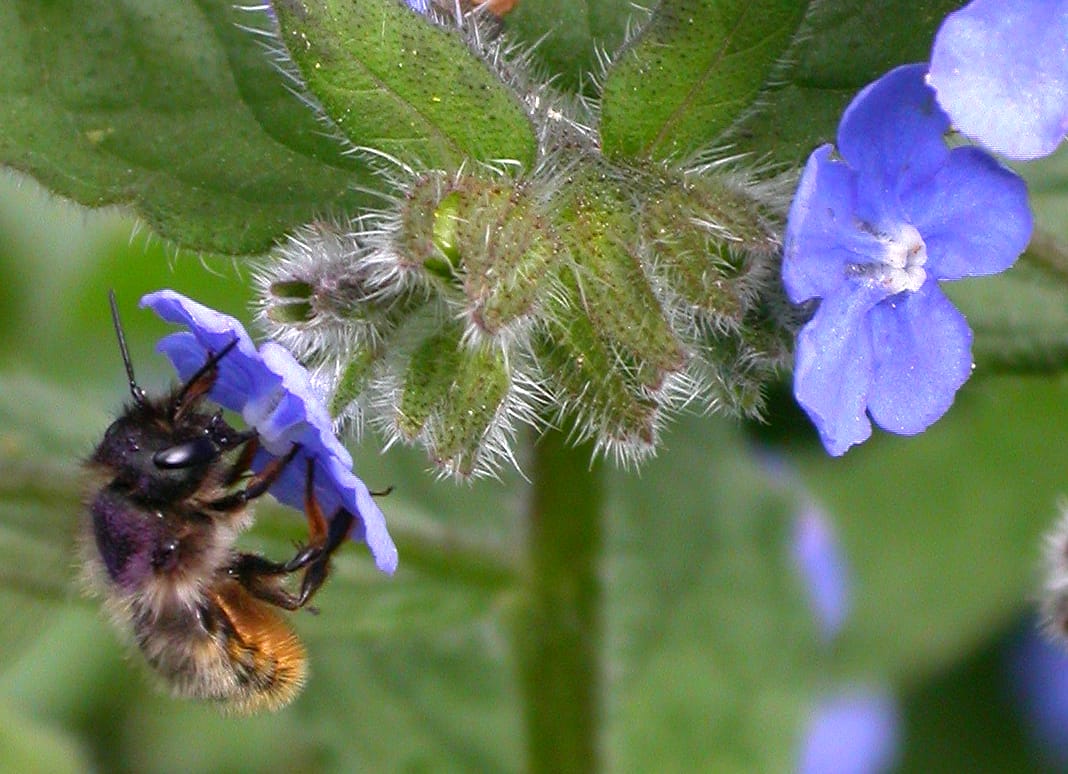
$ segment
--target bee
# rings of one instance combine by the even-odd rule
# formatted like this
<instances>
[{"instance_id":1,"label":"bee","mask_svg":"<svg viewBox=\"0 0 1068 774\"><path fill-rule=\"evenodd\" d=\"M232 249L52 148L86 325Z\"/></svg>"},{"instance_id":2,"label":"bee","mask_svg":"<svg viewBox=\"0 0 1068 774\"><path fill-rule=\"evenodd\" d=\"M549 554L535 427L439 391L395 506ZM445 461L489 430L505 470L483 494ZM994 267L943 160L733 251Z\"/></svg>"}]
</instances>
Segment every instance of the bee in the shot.
<instances>
[{"instance_id":1,"label":"bee","mask_svg":"<svg viewBox=\"0 0 1068 774\"><path fill-rule=\"evenodd\" d=\"M212 700L227 710L245 714L282 708L300 692L306 677L306 650L279 610L294 611L306 606L327 577L331 555L345 539L355 518L343 509L328 522L313 494L313 460L307 460L305 506L311 536L290 561L280 563L235 548L236 537L252 523L250 503L263 495L299 452L299 445L253 474L250 467L259 445L256 430L235 430L219 412L206 410L205 401L218 375L218 365L238 341L210 354L197 372L166 395L151 398L136 383L114 295L110 295L112 318L132 397L85 464L93 485L86 499L81 542L86 578L118 626L134 641L150 667L175 696ZM297 572L303 573L299 594L286 590L285 579Z\"/></svg>"}]
</instances>

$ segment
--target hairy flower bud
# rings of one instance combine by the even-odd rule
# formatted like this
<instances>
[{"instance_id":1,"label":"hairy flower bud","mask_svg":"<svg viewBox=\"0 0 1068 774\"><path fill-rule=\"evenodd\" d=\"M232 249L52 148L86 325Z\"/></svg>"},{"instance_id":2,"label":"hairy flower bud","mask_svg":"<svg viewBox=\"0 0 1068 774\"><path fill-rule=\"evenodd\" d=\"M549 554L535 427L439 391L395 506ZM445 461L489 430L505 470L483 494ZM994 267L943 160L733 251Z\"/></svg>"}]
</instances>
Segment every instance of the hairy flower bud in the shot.
<instances>
[{"instance_id":1,"label":"hairy flower bud","mask_svg":"<svg viewBox=\"0 0 1068 774\"><path fill-rule=\"evenodd\" d=\"M489 169L429 172L416 176L392 210L341 228L318 224L279 250L276 264L263 271L266 316L284 339L310 339L296 349L320 361L319 372L333 388L332 410L347 420L368 413L392 441L421 444L441 472L462 477L488 472L510 457L515 422L563 424L626 464L654 452L667 414L689 403L750 415L759 411L762 387L784 360L794 325L777 280L779 238L775 213L734 178L712 167L686 173L655 164L617 167L586 147L568 163L567 174L538 172L516 176Z\"/></svg>"}]
</instances>

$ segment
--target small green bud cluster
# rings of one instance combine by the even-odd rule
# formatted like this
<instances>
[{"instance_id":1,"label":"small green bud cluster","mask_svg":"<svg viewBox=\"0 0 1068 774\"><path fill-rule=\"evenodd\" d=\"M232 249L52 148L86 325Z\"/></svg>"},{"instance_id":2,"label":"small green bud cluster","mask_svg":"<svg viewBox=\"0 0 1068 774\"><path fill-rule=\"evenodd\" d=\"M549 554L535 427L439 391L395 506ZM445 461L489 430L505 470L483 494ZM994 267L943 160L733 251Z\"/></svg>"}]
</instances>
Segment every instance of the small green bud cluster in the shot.
<instances>
[{"instance_id":1,"label":"small green bud cluster","mask_svg":"<svg viewBox=\"0 0 1068 774\"><path fill-rule=\"evenodd\" d=\"M665 419L684 405L753 417L760 412L763 387L788 358L796 321L779 282L782 204L727 163L679 169L656 161L615 163L600 153L593 116L551 99L544 86L527 90L526 104L538 130L540 160L532 170L466 164L455 170L403 170L392 205L349 222L310 224L278 249L261 271L262 318L270 332L314 368L339 420L360 427L366 420L394 442L421 444L440 473L463 478L494 472L504 460L514 463L513 444L518 424L561 426L627 465L655 451Z\"/></svg>"},{"instance_id":2,"label":"small green bud cluster","mask_svg":"<svg viewBox=\"0 0 1068 774\"><path fill-rule=\"evenodd\" d=\"M707 169L684 174L656 164L621 168L588 151L565 166L543 165L552 174L510 175L487 169L418 174L392 209L342 227L321 221L292 236L261 273L263 317L272 334L313 365L331 393L334 415L357 422L367 416L393 440L424 444L440 471L462 477L492 471L501 460L510 458L516 423L559 422L626 463L654 451L665 415L687 403L751 416L759 411L762 387L789 351L789 310L777 285L778 221L773 211L750 196L731 176Z\"/></svg>"}]
</instances>

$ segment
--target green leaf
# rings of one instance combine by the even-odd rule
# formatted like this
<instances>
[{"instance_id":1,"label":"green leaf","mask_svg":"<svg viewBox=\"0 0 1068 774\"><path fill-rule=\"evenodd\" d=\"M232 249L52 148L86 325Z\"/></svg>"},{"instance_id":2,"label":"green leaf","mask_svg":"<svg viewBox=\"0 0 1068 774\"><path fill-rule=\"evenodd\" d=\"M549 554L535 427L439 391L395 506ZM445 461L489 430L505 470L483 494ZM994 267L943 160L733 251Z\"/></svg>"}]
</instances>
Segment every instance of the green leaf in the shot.
<instances>
[{"instance_id":1,"label":"green leaf","mask_svg":"<svg viewBox=\"0 0 1068 774\"><path fill-rule=\"evenodd\" d=\"M1056 372L1068 368L1068 285L1064 284L1068 277L1055 275L1030 262L1025 257L1018 266L1001 275L971 279L945 285L944 289L966 318L974 333L973 356L981 374L991 370L1014 372Z\"/></svg>"},{"instance_id":2,"label":"green leaf","mask_svg":"<svg viewBox=\"0 0 1068 774\"><path fill-rule=\"evenodd\" d=\"M311 92L317 97L330 117L353 144L392 156L417 169L455 169L467 159L486 161L513 160L529 168L534 160L535 140L532 127L518 99L470 51L455 33L432 25L396 0L283 0L274 4L285 42Z\"/></svg>"},{"instance_id":3,"label":"green leaf","mask_svg":"<svg viewBox=\"0 0 1068 774\"><path fill-rule=\"evenodd\" d=\"M520 0L505 17L505 27L510 36L531 49L532 59L541 69L555 76L554 86L572 91L591 90L593 76L600 76L602 67L595 54L598 47L608 52L616 51L624 41L626 30L636 17L648 13L629 0Z\"/></svg>"},{"instance_id":4,"label":"green leaf","mask_svg":"<svg viewBox=\"0 0 1068 774\"><path fill-rule=\"evenodd\" d=\"M709 146L742 112L749 109L796 34L808 2L804 0L666 0L659 4L653 18L632 47L626 50L608 75L603 94L601 133L605 154L617 158L686 158Z\"/></svg>"},{"instance_id":5,"label":"green leaf","mask_svg":"<svg viewBox=\"0 0 1068 774\"><path fill-rule=\"evenodd\" d=\"M81 482L74 463L85 450L83 423L90 427L97 414L81 406L75 397L28 376L0 372L0 556L0 619L6 622L0 629L0 662L16 657L40 632L60 606L75 596L75 539L79 522Z\"/></svg>"},{"instance_id":6,"label":"green leaf","mask_svg":"<svg viewBox=\"0 0 1068 774\"><path fill-rule=\"evenodd\" d=\"M1041 760L1053 750L1034 742L1045 736L1033 724L1039 713L1035 705L1027 705L1028 683L1033 682L1044 667L1032 661L1034 651L1019 652L1025 635L1037 636L1037 632L1025 632L1034 622L1028 618L1022 625L998 632L983 643L981 649L967 653L950 667L917 686L905 698L904 749L899 757L899 771L929 774L959 774L964 768L971 774L1030 774L1063 772L1063 757L1056 756L1062 763L1056 766L1052 760ZM1054 702L1057 681L1050 661L1049 701ZM1035 673L1027 679L1022 674L1034 667Z\"/></svg>"},{"instance_id":7,"label":"green leaf","mask_svg":"<svg viewBox=\"0 0 1068 774\"><path fill-rule=\"evenodd\" d=\"M31 174L52 190L90 206L129 204L159 233L184 246L233 254L261 253L281 234L327 210L352 211L367 198L354 192L354 184L373 184L362 161L342 155L341 143L325 137L319 120L293 93L264 48L262 32L271 23L266 13L243 10L224 0L105 0L45 3L17 0L0 6L0 95L0 162Z\"/></svg>"},{"instance_id":8,"label":"green leaf","mask_svg":"<svg viewBox=\"0 0 1068 774\"><path fill-rule=\"evenodd\" d=\"M818 144L833 141L841 113L860 89L894 67L906 63L927 61L935 32L946 14L964 4L958 0L886 0L874 3L863 0L836 0L812 4L794 46L788 51L781 69L760 95L753 111L732 128L727 138L733 152L750 152L754 158L790 166L799 165Z\"/></svg>"},{"instance_id":9,"label":"green leaf","mask_svg":"<svg viewBox=\"0 0 1068 774\"><path fill-rule=\"evenodd\" d=\"M696 771L741 772L793 770L801 725L806 718L821 660L813 619L790 560L791 511L766 476L758 471L736 432L726 423L690 418L676 424L667 438L668 451L643 467L641 477L615 474L607 513L614 514L605 570L607 664L613 665L607 742L620 771Z\"/></svg>"}]
</instances>

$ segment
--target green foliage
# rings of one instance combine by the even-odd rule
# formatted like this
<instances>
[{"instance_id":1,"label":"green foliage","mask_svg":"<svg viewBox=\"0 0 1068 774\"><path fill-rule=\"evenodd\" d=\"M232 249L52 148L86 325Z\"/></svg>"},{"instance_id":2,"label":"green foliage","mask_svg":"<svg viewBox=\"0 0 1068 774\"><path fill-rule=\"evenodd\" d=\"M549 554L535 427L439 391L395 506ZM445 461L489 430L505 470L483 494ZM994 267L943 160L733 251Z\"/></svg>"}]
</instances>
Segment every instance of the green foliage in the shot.
<instances>
[{"instance_id":1,"label":"green foliage","mask_svg":"<svg viewBox=\"0 0 1068 774\"><path fill-rule=\"evenodd\" d=\"M608 509L618 517L612 520L606 555L613 581L605 587L608 657L618 670L610 688L613 711L608 729L611 750L622 771L791 771L801 731L823 663L812 617L788 558L792 511L790 499L753 462L735 428L689 420L671 434L671 450L644 466L641 477L613 475ZM716 463L710 464L709 449L716 449Z\"/></svg>"},{"instance_id":2,"label":"green foliage","mask_svg":"<svg viewBox=\"0 0 1068 774\"><path fill-rule=\"evenodd\" d=\"M485 161L509 159L528 167L533 161L535 147L532 129L515 96L472 56L459 37L427 24L423 19L393 0L361 0L355 3L338 0L284 0L274 4L285 42L311 92L322 102L327 114L353 144L388 154L418 169L454 168L466 159Z\"/></svg>"},{"instance_id":3,"label":"green foliage","mask_svg":"<svg viewBox=\"0 0 1068 774\"><path fill-rule=\"evenodd\" d=\"M265 16L237 10L233 4L219 0L39 3L35 0L20 0L0 7L0 69L4 74L0 104L0 162L31 173L55 191L90 206L129 204L158 232L187 247L237 254L262 252L279 236L325 209L351 210L367 202L353 187L369 174L358 159L342 156L342 145L325 137L317 119L288 88L255 34L239 29L238 24L263 28Z\"/></svg>"},{"instance_id":4,"label":"green foliage","mask_svg":"<svg viewBox=\"0 0 1068 774\"><path fill-rule=\"evenodd\" d=\"M808 0L665 0L659 4L651 21L610 70L604 88L601 129L605 154L614 158L686 159L706 148L742 114L749 109L797 34Z\"/></svg>"},{"instance_id":5,"label":"green foliage","mask_svg":"<svg viewBox=\"0 0 1068 774\"><path fill-rule=\"evenodd\" d=\"M518 2L504 20L507 33L523 45L532 48L532 56L537 69L556 78L555 84L568 91L583 92L592 96L596 94L593 82L603 69L595 51L614 52L623 44L628 27L647 18L648 12L629 0L540 0L536 3Z\"/></svg>"},{"instance_id":6,"label":"green foliage","mask_svg":"<svg viewBox=\"0 0 1068 774\"><path fill-rule=\"evenodd\" d=\"M758 108L742 118L728 136L733 149L776 164L791 166L801 165L815 146L833 140L839 117L854 95L864 86L898 64L927 61L934 34L945 15L964 4L958 0L885 0L875 3L864 0L839 0L812 3L795 44L785 54L784 66L759 97Z\"/></svg>"},{"instance_id":7,"label":"green foliage","mask_svg":"<svg viewBox=\"0 0 1068 774\"><path fill-rule=\"evenodd\" d=\"M881 671L910 686L980 644L981 639L1005 624L1034 593L1042 533L1054 523L1057 499L1065 490L1065 475L1057 460L1059 441L1068 430L1068 414L1064 410L1064 383L1033 378L980 378L962 392L950 416L916 439L881 435L838 462L818 454L797 456L806 481L840 520L843 541L858 582L856 608L842 645L843 670Z\"/></svg>"}]
</instances>

